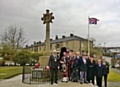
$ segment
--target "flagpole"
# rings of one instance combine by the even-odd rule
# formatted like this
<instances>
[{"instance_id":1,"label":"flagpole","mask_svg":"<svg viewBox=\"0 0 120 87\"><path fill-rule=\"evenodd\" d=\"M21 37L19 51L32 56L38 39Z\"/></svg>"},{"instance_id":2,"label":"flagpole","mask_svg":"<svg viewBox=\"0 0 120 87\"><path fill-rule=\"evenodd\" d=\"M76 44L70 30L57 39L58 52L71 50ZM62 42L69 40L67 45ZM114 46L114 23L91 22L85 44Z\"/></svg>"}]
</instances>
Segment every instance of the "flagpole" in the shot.
<instances>
[{"instance_id":1,"label":"flagpole","mask_svg":"<svg viewBox=\"0 0 120 87\"><path fill-rule=\"evenodd\" d=\"M88 56L90 59L90 47L89 36L89 15L88 17Z\"/></svg>"},{"instance_id":2,"label":"flagpole","mask_svg":"<svg viewBox=\"0 0 120 87\"><path fill-rule=\"evenodd\" d=\"M88 55L90 58L90 28L89 30L90 26L89 28L90 24L97 24L97 21L100 21L96 18L89 18L89 15L88 17L88 21L89 19L88 24Z\"/></svg>"}]
</instances>

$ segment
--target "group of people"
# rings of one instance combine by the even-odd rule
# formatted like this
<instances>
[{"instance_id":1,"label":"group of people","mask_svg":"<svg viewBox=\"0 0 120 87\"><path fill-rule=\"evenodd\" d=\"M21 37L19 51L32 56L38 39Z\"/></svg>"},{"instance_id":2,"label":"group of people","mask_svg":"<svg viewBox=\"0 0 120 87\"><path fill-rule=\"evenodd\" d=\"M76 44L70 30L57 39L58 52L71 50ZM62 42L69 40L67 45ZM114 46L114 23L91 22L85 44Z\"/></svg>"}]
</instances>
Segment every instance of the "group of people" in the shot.
<instances>
[{"instance_id":1,"label":"group of people","mask_svg":"<svg viewBox=\"0 0 120 87\"><path fill-rule=\"evenodd\" d=\"M80 84L87 83L88 83L92 82L93 86L95 84L94 81L96 76L96 82L98 87L102 87L102 78L104 75L104 84L105 82L104 86L107 87L107 78L109 71L109 65L106 61L105 59L101 59L97 60L97 64L95 61L93 56L91 56L89 57L86 52L83 52L80 56L80 53L78 52L74 53L73 50L68 50L65 52L63 52L63 56L61 58L57 55L57 51L55 49L52 54L51 53L48 63L49 68L50 66L51 78L51 85L55 82L57 85L58 83L57 79L58 75L57 77L58 73L58 70L61 70L63 73L63 77L67 77L69 81L77 82L80 81ZM64 66L64 70L63 68L63 65L66 66L66 69ZM53 80L54 78L54 81Z\"/></svg>"}]
</instances>

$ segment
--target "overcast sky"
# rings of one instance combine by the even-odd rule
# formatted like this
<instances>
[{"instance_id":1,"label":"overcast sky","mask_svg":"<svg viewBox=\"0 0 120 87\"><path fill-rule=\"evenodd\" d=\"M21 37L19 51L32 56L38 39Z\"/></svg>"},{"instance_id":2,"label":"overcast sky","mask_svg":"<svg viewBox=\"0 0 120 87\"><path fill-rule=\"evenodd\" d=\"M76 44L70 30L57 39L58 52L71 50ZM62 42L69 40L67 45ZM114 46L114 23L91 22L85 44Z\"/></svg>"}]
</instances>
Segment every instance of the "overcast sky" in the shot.
<instances>
[{"instance_id":1,"label":"overcast sky","mask_svg":"<svg viewBox=\"0 0 120 87\"><path fill-rule=\"evenodd\" d=\"M120 0L0 0L0 33L4 31L8 26L16 24L22 27L26 33L26 37L28 40L27 44L31 44L35 41L44 41L45 37L45 26L41 20L41 18L43 15L43 13L46 13L46 9L49 9L53 14L55 18L53 21L53 22L50 27L50 35L51 33L50 37L55 39L55 35L58 35L60 37L65 34L67 36L69 36L70 33L74 33L74 34L84 38L87 38L88 32L88 16L90 17L94 17L100 20L97 25L90 25L90 37L96 39L96 44L102 43L102 47L106 42L106 46L120 46Z\"/></svg>"}]
</instances>

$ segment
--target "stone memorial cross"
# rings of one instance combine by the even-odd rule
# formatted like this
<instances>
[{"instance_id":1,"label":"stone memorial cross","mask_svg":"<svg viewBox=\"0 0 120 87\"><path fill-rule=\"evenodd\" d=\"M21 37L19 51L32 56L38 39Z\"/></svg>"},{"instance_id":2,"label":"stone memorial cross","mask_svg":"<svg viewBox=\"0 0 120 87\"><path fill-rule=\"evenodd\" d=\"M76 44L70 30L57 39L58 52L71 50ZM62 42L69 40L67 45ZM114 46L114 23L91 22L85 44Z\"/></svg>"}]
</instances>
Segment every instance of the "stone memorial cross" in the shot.
<instances>
[{"instance_id":1,"label":"stone memorial cross","mask_svg":"<svg viewBox=\"0 0 120 87\"><path fill-rule=\"evenodd\" d=\"M49 10L46 10L46 14L43 14L43 17L41 19L43 22L43 24L46 24L46 34L45 47L46 55L49 56L50 54L50 23L54 23L52 21L53 18L54 20L54 16L51 15L54 13L49 13Z\"/></svg>"}]
</instances>

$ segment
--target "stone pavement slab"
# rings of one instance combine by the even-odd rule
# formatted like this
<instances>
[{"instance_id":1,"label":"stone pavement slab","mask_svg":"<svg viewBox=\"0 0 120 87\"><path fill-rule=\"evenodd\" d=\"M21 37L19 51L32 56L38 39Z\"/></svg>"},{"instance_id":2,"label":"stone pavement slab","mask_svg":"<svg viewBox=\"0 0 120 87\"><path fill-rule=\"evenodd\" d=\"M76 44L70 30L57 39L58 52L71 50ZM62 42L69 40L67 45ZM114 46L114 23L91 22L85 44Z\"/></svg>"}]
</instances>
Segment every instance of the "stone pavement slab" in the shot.
<instances>
[{"instance_id":1,"label":"stone pavement slab","mask_svg":"<svg viewBox=\"0 0 120 87\"><path fill-rule=\"evenodd\" d=\"M40 84L28 84L22 83L22 75L21 75L14 77L10 79L2 80L0 82L0 87L92 87L92 84L81 84L78 82L67 82L69 83L61 82L59 81L57 85L55 84L51 85L50 83Z\"/></svg>"},{"instance_id":2,"label":"stone pavement slab","mask_svg":"<svg viewBox=\"0 0 120 87\"><path fill-rule=\"evenodd\" d=\"M108 87L120 87L120 82L108 82ZM103 84L104 84L104 83L103 82Z\"/></svg>"},{"instance_id":3,"label":"stone pavement slab","mask_svg":"<svg viewBox=\"0 0 120 87\"><path fill-rule=\"evenodd\" d=\"M111 68L112 70L119 74L120 74L120 70L116 68Z\"/></svg>"}]
</instances>

